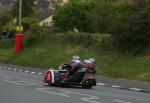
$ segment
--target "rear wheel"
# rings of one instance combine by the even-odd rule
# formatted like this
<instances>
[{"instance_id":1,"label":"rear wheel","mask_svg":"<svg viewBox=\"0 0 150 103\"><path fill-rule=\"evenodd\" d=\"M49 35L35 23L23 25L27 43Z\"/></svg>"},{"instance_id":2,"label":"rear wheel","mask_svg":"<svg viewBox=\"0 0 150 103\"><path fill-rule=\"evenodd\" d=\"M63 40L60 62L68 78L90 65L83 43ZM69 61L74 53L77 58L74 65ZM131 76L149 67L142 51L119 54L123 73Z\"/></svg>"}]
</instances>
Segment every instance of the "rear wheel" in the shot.
<instances>
[{"instance_id":1,"label":"rear wheel","mask_svg":"<svg viewBox=\"0 0 150 103\"><path fill-rule=\"evenodd\" d=\"M82 85L83 88L87 89L91 89L92 87L92 85Z\"/></svg>"},{"instance_id":2,"label":"rear wheel","mask_svg":"<svg viewBox=\"0 0 150 103\"><path fill-rule=\"evenodd\" d=\"M91 80L86 80L84 84L81 86L84 88L91 89L92 87L92 85L93 81Z\"/></svg>"}]
</instances>

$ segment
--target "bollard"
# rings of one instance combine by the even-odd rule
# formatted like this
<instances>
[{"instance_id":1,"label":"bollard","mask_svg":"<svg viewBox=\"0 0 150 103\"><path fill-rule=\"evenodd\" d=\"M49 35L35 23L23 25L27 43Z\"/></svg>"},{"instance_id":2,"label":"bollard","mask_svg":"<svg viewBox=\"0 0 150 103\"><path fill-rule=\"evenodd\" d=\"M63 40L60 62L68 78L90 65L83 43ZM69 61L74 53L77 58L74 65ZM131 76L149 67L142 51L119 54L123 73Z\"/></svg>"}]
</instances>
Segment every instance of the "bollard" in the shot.
<instances>
[{"instance_id":1,"label":"bollard","mask_svg":"<svg viewBox=\"0 0 150 103\"><path fill-rule=\"evenodd\" d=\"M23 44L24 38L24 34L16 34L15 37L15 53L21 53L23 49Z\"/></svg>"}]
</instances>

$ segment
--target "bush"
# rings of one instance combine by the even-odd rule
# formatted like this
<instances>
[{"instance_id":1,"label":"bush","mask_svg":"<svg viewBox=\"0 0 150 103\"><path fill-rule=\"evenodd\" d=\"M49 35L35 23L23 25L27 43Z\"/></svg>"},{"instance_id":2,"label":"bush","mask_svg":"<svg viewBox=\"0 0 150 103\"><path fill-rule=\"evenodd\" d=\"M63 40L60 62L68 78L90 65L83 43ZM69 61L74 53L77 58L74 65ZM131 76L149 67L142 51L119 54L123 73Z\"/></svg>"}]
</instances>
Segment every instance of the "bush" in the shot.
<instances>
[{"instance_id":1,"label":"bush","mask_svg":"<svg viewBox=\"0 0 150 103\"><path fill-rule=\"evenodd\" d=\"M35 1L37 0L22 0L22 5L23 3L22 8L22 15L23 19L25 17L35 17ZM14 1L13 6L11 10L11 15L12 13L13 17L17 18L19 15L19 6L20 0L15 0L15 3Z\"/></svg>"},{"instance_id":2,"label":"bush","mask_svg":"<svg viewBox=\"0 0 150 103\"><path fill-rule=\"evenodd\" d=\"M80 31L90 32L92 31L91 28L90 15L89 15L92 8L92 4L90 2L74 1L70 1L70 2L59 8L55 13L53 17L53 21L55 26L60 28L65 31L73 30L73 28L77 28Z\"/></svg>"},{"instance_id":3,"label":"bush","mask_svg":"<svg viewBox=\"0 0 150 103\"><path fill-rule=\"evenodd\" d=\"M94 31L97 32L105 33L109 33L109 28L112 26L114 26L114 23L111 22L116 19L121 15L122 15L122 14L127 7L128 3L126 3L120 0L93 0L93 5L94 5L91 13L92 19L92 26Z\"/></svg>"},{"instance_id":4,"label":"bush","mask_svg":"<svg viewBox=\"0 0 150 103\"><path fill-rule=\"evenodd\" d=\"M57 39L59 37L60 38L60 42L67 44L80 45L81 45L88 48L93 45L95 45L99 46L101 43L103 39L101 35L99 34L84 33L78 33L70 32L66 32L68 33L64 33L59 36L57 34Z\"/></svg>"},{"instance_id":5,"label":"bush","mask_svg":"<svg viewBox=\"0 0 150 103\"><path fill-rule=\"evenodd\" d=\"M24 31L30 30L29 29L31 25L36 25L40 22L35 18L23 18L22 25L23 23Z\"/></svg>"},{"instance_id":6,"label":"bush","mask_svg":"<svg viewBox=\"0 0 150 103\"><path fill-rule=\"evenodd\" d=\"M0 40L0 47L3 51L5 49L12 48L14 45L14 41L15 43L14 39L4 39Z\"/></svg>"},{"instance_id":7,"label":"bush","mask_svg":"<svg viewBox=\"0 0 150 103\"><path fill-rule=\"evenodd\" d=\"M1 29L5 26L9 24L12 20L12 16L10 14L6 13L5 13L1 15L0 18L0 29Z\"/></svg>"},{"instance_id":8,"label":"bush","mask_svg":"<svg viewBox=\"0 0 150 103\"><path fill-rule=\"evenodd\" d=\"M113 26L111 30L112 35L113 37L114 43L118 50L128 52L132 52L136 54L141 52L145 49L150 46L150 13L149 15L150 9L150 3L146 3L141 5L138 3L132 3L134 4L130 4L124 13L115 21Z\"/></svg>"},{"instance_id":9,"label":"bush","mask_svg":"<svg viewBox=\"0 0 150 103\"><path fill-rule=\"evenodd\" d=\"M32 25L31 25L28 32L26 32L25 45L27 46L31 46L36 43L42 42L42 39L43 41L45 37L46 39L47 33L47 28L45 28L41 26L37 25L39 24L34 24Z\"/></svg>"},{"instance_id":10,"label":"bush","mask_svg":"<svg viewBox=\"0 0 150 103\"><path fill-rule=\"evenodd\" d=\"M93 7L91 14L92 20L91 19L93 29L92 27L92 29L96 32L106 33L106 30L109 28L111 20L112 20L112 16L113 12L112 7L112 2L109 0L110 1L104 0L95 0L93 1L94 7L93 5L94 9Z\"/></svg>"}]
</instances>

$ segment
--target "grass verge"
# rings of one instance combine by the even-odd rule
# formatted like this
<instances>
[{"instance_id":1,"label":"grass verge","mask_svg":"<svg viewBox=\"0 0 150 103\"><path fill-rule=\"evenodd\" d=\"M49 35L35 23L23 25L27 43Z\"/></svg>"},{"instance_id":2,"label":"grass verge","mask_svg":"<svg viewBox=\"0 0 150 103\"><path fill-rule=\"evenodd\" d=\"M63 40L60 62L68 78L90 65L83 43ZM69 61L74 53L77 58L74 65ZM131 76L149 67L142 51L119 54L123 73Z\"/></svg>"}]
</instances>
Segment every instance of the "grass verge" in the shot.
<instances>
[{"instance_id":1,"label":"grass verge","mask_svg":"<svg viewBox=\"0 0 150 103\"><path fill-rule=\"evenodd\" d=\"M46 40L36 42L31 46L25 46L25 47L22 53L18 54L14 54L14 49L13 40L5 40L4 42L2 39L0 43L4 43L0 47L0 62L3 63L19 64L19 65L35 67L46 68L50 66L51 67L58 68L61 63L68 62L74 54L81 56L81 59L87 59L91 57L95 57L97 61L97 74L99 75L111 77L116 78L121 78L138 80L150 82L150 57L148 54L135 56L129 54L119 53L114 51L110 51L102 49L101 46L95 44L88 47L85 41L80 43L78 43L70 41L65 40L67 36L65 38L64 35L66 34L63 34L64 39L59 39L63 37L57 37L61 35L55 35L55 38L50 36L51 37L44 39Z\"/></svg>"}]
</instances>

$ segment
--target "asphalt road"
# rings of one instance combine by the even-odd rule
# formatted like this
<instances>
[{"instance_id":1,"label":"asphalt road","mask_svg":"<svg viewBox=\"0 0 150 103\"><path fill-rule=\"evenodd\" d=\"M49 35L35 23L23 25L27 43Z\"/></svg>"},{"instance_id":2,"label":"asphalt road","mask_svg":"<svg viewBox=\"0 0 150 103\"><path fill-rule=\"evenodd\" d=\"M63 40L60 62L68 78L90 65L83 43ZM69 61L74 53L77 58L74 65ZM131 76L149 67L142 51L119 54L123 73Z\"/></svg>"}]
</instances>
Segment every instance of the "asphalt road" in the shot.
<instances>
[{"instance_id":1,"label":"asphalt road","mask_svg":"<svg viewBox=\"0 0 150 103\"><path fill-rule=\"evenodd\" d=\"M67 87L65 88L48 86L43 83L43 75L33 74L35 73L29 73L14 71L6 69L0 69L0 103L150 103L150 95L149 93L145 93L133 91L119 89L106 87L99 85L96 86L91 89L83 89L79 87Z\"/></svg>"}]
</instances>

